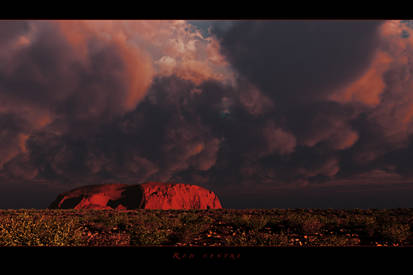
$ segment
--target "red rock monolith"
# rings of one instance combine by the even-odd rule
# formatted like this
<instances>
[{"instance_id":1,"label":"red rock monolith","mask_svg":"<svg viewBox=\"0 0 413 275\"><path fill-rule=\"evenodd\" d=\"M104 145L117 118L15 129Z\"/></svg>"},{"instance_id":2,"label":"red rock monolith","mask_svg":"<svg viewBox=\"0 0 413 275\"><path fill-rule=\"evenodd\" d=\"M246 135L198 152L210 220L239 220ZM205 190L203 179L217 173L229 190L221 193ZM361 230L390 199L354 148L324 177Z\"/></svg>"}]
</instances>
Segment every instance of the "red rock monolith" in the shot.
<instances>
[{"instance_id":1,"label":"red rock monolith","mask_svg":"<svg viewBox=\"0 0 413 275\"><path fill-rule=\"evenodd\" d=\"M147 183L134 185L122 184L105 184L85 186L77 188L61 194L50 204L49 209L116 209L120 210L133 209L161 209L165 210L172 209L220 209L222 206L217 196L211 191L199 186L180 183L172 183L148 182Z\"/></svg>"}]
</instances>

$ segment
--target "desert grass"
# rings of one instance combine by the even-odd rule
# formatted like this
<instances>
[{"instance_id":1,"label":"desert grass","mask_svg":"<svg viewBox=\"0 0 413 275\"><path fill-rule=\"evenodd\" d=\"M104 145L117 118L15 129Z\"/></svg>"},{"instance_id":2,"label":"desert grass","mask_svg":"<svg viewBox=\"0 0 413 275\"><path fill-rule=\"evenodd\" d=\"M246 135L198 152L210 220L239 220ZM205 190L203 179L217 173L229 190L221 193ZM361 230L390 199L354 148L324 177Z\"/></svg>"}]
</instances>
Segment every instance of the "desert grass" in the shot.
<instances>
[{"instance_id":1,"label":"desert grass","mask_svg":"<svg viewBox=\"0 0 413 275\"><path fill-rule=\"evenodd\" d=\"M18 210L0 210L0 246L218 246L229 247L248 246L307 247L332 246L413 246L413 209L351 209L347 210L335 209L252 209L238 210L230 209L208 210L130 210L126 211L106 210L49 210L22 209Z\"/></svg>"}]
</instances>

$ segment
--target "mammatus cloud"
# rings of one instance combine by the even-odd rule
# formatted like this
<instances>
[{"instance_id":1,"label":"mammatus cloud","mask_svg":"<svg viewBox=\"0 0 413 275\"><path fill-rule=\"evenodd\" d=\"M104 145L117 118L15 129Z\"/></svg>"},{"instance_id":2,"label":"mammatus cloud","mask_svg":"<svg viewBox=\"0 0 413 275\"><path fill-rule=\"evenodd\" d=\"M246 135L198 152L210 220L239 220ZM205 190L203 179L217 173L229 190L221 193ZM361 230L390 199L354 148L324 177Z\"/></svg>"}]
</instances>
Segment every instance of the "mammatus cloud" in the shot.
<instances>
[{"instance_id":1,"label":"mammatus cloud","mask_svg":"<svg viewBox=\"0 0 413 275\"><path fill-rule=\"evenodd\" d=\"M99 183L110 180L134 183L150 180L191 182L232 192L236 190L271 190L328 184L354 184L367 181L366 173L380 177L386 174L386 182L408 180L412 148L411 129L413 96L411 78L412 36L402 37L403 31L411 32L403 23L392 21L278 21L234 21L222 28L213 25L206 33L185 21L72 21L0 22L0 142L0 175L5 181L20 180L46 182L56 185Z\"/></svg>"},{"instance_id":2,"label":"mammatus cloud","mask_svg":"<svg viewBox=\"0 0 413 275\"><path fill-rule=\"evenodd\" d=\"M355 178L357 174L367 170L384 171L392 167L392 171L407 172L405 159L409 151L411 111L410 100L411 88L410 61L412 57L411 46L412 36L402 35L411 32L404 24L397 21L333 21L329 23L313 21L272 21L244 22L234 22L232 27L223 31L217 30L223 52L237 71L271 100L275 107L271 115L285 130L290 132L296 139L295 150L288 154L288 160L276 158L271 160L263 158L253 167L249 162L242 169L248 172L252 180L262 177L275 187L277 182L313 182L324 181L329 182L335 178ZM315 158L324 160L314 162Z\"/></svg>"},{"instance_id":3,"label":"mammatus cloud","mask_svg":"<svg viewBox=\"0 0 413 275\"><path fill-rule=\"evenodd\" d=\"M353 122L359 133L360 139L357 145L353 150L352 161L364 169L390 171L396 175L400 173L406 181L410 177L408 160L411 150L411 128L412 118L411 114L412 104L412 89L411 60L413 56L411 36L405 37L402 33L411 31L407 26L399 21L387 21L379 28L380 38L375 55L369 66L358 78L332 93L331 99L338 102L355 106L359 115Z\"/></svg>"},{"instance_id":4,"label":"mammatus cloud","mask_svg":"<svg viewBox=\"0 0 413 275\"><path fill-rule=\"evenodd\" d=\"M44 177L49 179L62 177L68 179L72 177L99 173L103 171L125 177L148 176L159 169L157 165L137 155L116 156L116 152L104 153L88 139L93 140L101 127L107 125L131 111L143 100L154 77L169 77L176 74L179 78L198 84L209 79L227 81L230 77L230 72L224 58L219 55L217 42L210 37L205 38L193 27L189 32L190 25L182 21L44 21L7 22L0 22L0 31L2 35L0 55L1 60L0 73L0 110L3 119L2 132L3 145L0 149L0 165L10 161L2 174L25 178ZM197 159L198 165L201 169L207 169L211 165L212 155L217 145L216 139L193 144L210 160ZM175 59L175 66L166 74L161 60ZM119 169L119 160L126 169Z\"/></svg>"},{"instance_id":5,"label":"mammatus cloud","mask_svg":"<svg viewBox=\"0 0 413 275\"><path fill-rule=\"evenodd\" d=\"M401 35L405 28L403 24L397 21L388 21L380 27L380 41L379 46L372 61L369 66L355 81L348 83L343 88L336 91L331 95L331 99L341 103L364 104L368 111L370 119L379 123L387 132L383 133L395 142L402 141L398 139L406 139L411 134L408 127L413 115L411 111L412 83L411 67L412 49L413 41L410 37L402 38Z\"/></svg>"},{"instance_id":6,"label":"mammatus cloud","mask_svg":"<svg viewBox=\"0 0 413 275\"><path fill-rule=\"evenodd\" d=\"M0 28L2 33L14 32L20 25L21 29L17 35L6 35L7 40L1 44L0 88L1 112L6 116L14 116L16 121L21 121L16 133L9 127L2 128L3 135L10 143L1 143L9 149L2 151L0 158L3 163L20 152L24 153L27 149L24 145L32 133L51 123L60 122L62 129L78 122L88 121L92 124L124 113L134 108L143 97L151 82L153 74L150 61L143 51L127 44L126 40L118 37L106 39L91 31L81 24L69 23L71 32L67 32L61 27L64 22L35 21L37 22L0 22ZM13 128L18 124L14 123Z\"/></svg>"},{"instance_id":7,"label":"mammatus cloud","mask_svg":"<svg viewBox=\"0 0 413 275\"><path fill-rule=\"evenodd\" d=\"M263 130L263 135L265 138L267 143L267 147L263 154L268 154L277 153L282 155L291 153L295 150L296 142L295 136L291 134L280 128L277 128L273 123L269 122Z\"/></svg>"},{"instance_id":8,"label":"mammatus cloud","mask_svg":"<svg viewBox=\"0 0 413 275\"><path fill-rule=\"evenodd\" d=\"M368 65L374 53L379 37L378 28L382 22L378 21L347 21L285 20L263 21L236 21L229 30L221 31L217 27L217 32L220 39L222 52L239 73L243 75L259 88L264 93L276 102L281 101L285 103L303 103L322 99L331 92L331 89L352 80L360 74Z\"/></svg>"}]
</instances>

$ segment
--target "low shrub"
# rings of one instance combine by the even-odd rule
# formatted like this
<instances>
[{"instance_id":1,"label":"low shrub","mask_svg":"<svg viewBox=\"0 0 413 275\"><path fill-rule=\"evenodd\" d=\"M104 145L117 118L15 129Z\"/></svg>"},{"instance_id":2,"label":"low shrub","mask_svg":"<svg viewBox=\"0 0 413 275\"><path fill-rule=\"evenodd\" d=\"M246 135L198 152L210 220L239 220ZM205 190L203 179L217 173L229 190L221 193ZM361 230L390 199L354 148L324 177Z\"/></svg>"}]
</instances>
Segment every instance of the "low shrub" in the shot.
<instances>
[{"instance_id":1,"label":"low shrub","mask_svg":"<svg viewBox=\"0 0 413 275\"><path fill-rule=\"evenodd\" d=\"M53 217L42 217L35 219L28 212L23 212L14 217L3 219L0 225L0 245L3 246L75 246L84 244L83 232L84 228L80 224L78 219L65 219Z\"/></svg>"},{"instance_id":2,"label":"low shrub","mask_svg":"<svg viewBox=\"0 0 413 275\"><path fill-rule=\"evenodd\" d=\"M148 246L177 245L268 246L318 246L385 245L412 245L413 209L379 210L375 209L365 210L305 209L256 209L238 210L230 209L201 211L171 210L160 211L142 210L131 211L92 210L0 210L0 246L102 246L125 245Z\"/></svg>"},{"instance_id":3,"label":"low shrub","mask_svg":"<svg viewBox=\"0 0 413 275\"><path fill-rule=\"evenodd\" d=\"M387 240L391 242L396 242L396 243L405 241L409 236L410 234L410 226L407 224L399 224L395 223L397 224L386 224L382 225L378 232L379 234L379 239Z\"/></svg>"}]
</instances>

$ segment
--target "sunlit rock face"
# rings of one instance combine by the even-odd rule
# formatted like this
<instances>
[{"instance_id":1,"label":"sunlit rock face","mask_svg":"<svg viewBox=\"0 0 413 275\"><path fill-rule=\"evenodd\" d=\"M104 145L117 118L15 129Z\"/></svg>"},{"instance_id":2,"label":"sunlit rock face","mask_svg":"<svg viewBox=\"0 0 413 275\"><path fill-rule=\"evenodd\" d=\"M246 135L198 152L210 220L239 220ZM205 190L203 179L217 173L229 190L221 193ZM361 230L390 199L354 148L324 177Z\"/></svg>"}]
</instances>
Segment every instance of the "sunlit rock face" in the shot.
<instances>
[{"instance_id":1,"label":"sunlit rock face","mask_svg":"<svg viewBox=\"0 0 413 275\"><path fill-rule=\"evenodd\" d=\"M172 183L148 182L147 183L134 185L122 184L105 184L85 186L68 191L58 195L55 201L50 204L49 209L115 209L119 210L140 209L160 209L164 210L173 209L182 209L186 210L193 209L221 209L222 206L217 196L211 191L199 186L179 183L174 184Z\"/></svg>"}]
</instances>

